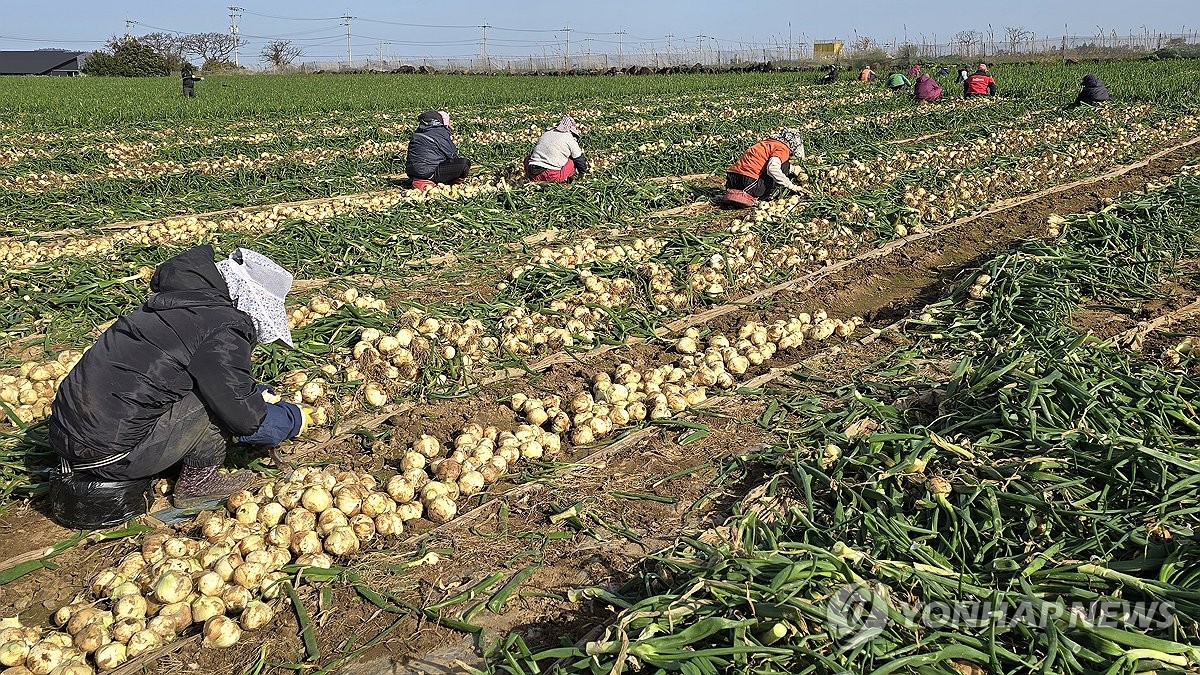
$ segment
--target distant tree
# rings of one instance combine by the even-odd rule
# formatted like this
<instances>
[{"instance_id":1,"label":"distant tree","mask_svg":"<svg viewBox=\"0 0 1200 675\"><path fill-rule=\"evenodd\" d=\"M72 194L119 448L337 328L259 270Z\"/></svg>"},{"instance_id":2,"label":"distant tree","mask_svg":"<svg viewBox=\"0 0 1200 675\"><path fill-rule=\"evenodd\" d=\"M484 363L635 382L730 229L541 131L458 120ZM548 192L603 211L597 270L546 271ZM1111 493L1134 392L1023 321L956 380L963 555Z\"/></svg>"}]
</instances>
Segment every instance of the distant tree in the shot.
<instances>
[{"instance_id":1,"label":"distant tree","mask_svg":"<svg viewBox=\"0 0 1200 675\"><path fill-rule=\"evenodd\" d=\"M117 77L150 77L170 75L172 70L167 58L155 48L135 38L113 36L108 42L105 48L91 54L84 64L83 71L86 75Z\"/></svg>"},{"instance_id":2,"label":"distant tree","mask_svg":"<svg viewBox=\"0 0 1200 675\"><path fill-rule=\"evenodd\" d=\"M182 37L183 43L183 51L188 54L196 56L203 61L216 63L231 62L235 50L236 44L233 36L226 33L208 32L187 35Z\"/></svg>"},{"instance_id":3,"label":"distant tree","mask_svg":"<svg viewBox=\"0 0 1200 675\"><path fill-rule=\"evenodd\" d=\"M959 31L955 36L955 41L961 45L963 51L963 55L969 57L976 53L975 45L981 45L983 40L983 34L976 30Z\"/></svg>"},{"instance_id":4,"label":"distant tree","mask_svg":"<svg viewBox=\"0 0 1200 675\"><path fill-rule=\"evenodd\" d=\"M284 69L302 55L302 49L287 40L273 40L265 45L259 55L264 62L270 64L274 70L279 71Z\"/></svg>"},{"instance_id":5,"label":"distant tree","mask_svg":"<svg viewBox=\"0 0 1200 675\"><path fill-rule=\"evenodd\" d=\"M156 50L167 59L170 70L179 70L185 62L184 56L185 46L184 36L163 32L153 32L137 38L139 42Z\"/></svg>"},{"instance_id":6,"label":"distant tree","mask_svg":"<svg viewBox=\"0 0 1200 675\"><path fill-rule=\"evenodd\" d=\"M915 63L919 60L920 54L919 48L915 45L906 43L900 46L897 51L895 57L900 63L906 65Z\"/></svg>"},{"instance_id":7,"label":"distant tree","mask_svg":"<svg viewBox=\"0 0 1200 675\"><path fill-rule=\"evenodd\" d=\"M858 36L851 45L851 49L853 53L866 52L870 51L876 47L874 40L868 36Z\"/></svg>"},{"instance_id":8,"label":"distant tree","mask_svg":"<svg viewBox=\"0 0 1200 675\"><path fill-rule=\"evenodd\" d=\"M1033 33L1022 26L1012 27L1011 25L1004 28L1010 53L1017 53L1020 44L1032 38Z\"/></svg>"}]
</instances>

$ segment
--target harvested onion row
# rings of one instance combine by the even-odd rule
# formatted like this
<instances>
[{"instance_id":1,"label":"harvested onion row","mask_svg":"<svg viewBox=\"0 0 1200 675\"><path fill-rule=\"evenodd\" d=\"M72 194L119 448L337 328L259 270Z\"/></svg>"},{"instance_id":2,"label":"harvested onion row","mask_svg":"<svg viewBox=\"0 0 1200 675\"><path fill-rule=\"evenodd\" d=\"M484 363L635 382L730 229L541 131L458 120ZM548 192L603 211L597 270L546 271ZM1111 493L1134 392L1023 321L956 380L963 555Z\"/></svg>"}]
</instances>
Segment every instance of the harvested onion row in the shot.
<instances>
[{"instance_id":1,"label":"harvested onion row","mask_svg":"<svg viewBox=\"0 0 1200 675\"><path fill-rule=\"evenodd\" d=\"M93 578L87 590L51 616L58 630L24 627L12 619L0 625L0 665L42 675L65 673L79 675L115 669L134 657L168 643L198 625L204 647L223 648L235 645L246 631L257 631L270 625L281 602L281 582L289 578L282 568L291 564L324 568L404 533L406 524L422 517L441 525L458 515L458 501L478 494L510 472L520 461L556 455L560 450L559 436L528 424L509 432L470 423L447 445L426 434L417 438L400 460L401 471L383 483L370 474L326 468L302 468L257 490L236 492L225 501L225 511L201 514L192 533L163 530L143 535L139 548Z\"/></svg>"},{"instance_id":2,"label":"harvested onion row","mask_svg":"<svg viewBox=\"0 0 1200 675\"><path fill-rule=\"evenodd\" d=\"M591 379L591 390L577 394L568 401L556 395L537 398L519 393L511 397L510 406L528 422L546 427L556 433L571 432L571 442L576 445L587 445L631 424L670 417L707 399L711 388L728 391L736 387L750 369L772 358L777 352L798 348L805 340L824 341L833 336L849 337L863 321L858 316L846 321L829 318L823 310L813 315L803 314L766 324L751 321L741 324L735 340L716 332L707 337L707 348L702 348L699 329L689 328L673 347L680 356L675 362L653 368L639 369L628 363L619 364L613 371L596 373Z\"/></svg>"}]
</instances>

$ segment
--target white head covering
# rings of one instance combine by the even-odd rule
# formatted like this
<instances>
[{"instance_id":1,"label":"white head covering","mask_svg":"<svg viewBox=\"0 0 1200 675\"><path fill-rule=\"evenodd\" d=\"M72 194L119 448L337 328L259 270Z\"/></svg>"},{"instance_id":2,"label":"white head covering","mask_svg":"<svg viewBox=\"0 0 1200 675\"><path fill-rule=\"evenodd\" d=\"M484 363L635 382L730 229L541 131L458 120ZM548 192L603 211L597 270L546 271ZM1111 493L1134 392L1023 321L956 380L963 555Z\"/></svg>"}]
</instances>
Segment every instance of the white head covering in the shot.
<instances>
[{"instance_id":1,"label":"white head covering","mask_svg":"<svg viewBox=\"0 0 1200 675\"><path fill-rule=\"evenodd\" d=\"M238 248L226 259L215 264L224 279L237 309L249 315L255 327L259 343L266 344L281 342L289 347L294 346L288 325L285 298L292 285L294 276L265 256L249 249Z\"/></svg>"}]
</instances>

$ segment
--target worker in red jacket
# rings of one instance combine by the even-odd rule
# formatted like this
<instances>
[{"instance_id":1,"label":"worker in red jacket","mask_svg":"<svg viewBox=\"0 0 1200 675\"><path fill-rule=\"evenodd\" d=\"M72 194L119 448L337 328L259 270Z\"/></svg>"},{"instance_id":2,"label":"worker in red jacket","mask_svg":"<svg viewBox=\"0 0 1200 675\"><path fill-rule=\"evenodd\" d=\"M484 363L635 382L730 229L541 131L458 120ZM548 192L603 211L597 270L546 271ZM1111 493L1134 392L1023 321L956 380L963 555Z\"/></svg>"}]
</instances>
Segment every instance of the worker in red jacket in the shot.
<instances>
[{"instance_id":1,"label":"worker in red jacket","mask_svg":"<svg viewBox=\"0 0 1200 675\"><path fill-rule=\"evenodd\" d=\"M789 160L795 157L801 160L805 159L805 148L802 135L798 129L788 128L771 135L750 147L727 171L727 189L724 200L730 207L752 207L757 199L770 199L779 186L794 193L803 189L791 180L792 170Z\"/></svg>"},{"instance_id":2,"label":"worker in red jacket","mask_svg":"<svg viewBox=\"0 0 1200 675\"><path fill-rule=\"evenodd\" d=\"M995 81L988 73L987 65L980 62L975 73L967 77L964 83L964 98L968 98L976 96L995 96L997 92Z\"/></svg>"}]
</instances>

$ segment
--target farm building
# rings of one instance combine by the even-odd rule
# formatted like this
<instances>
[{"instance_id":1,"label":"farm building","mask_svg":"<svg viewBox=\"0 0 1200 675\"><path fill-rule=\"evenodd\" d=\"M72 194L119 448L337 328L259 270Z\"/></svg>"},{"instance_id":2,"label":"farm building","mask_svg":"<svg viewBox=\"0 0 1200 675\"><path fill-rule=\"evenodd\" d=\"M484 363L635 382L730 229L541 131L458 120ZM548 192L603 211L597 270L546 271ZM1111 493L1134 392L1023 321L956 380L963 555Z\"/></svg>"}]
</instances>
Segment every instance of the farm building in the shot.
<instances>
[{"instance_id":1,"label":"farm building","mask_svg":"<svg viewBox=\"0 0 1200 675\"><path fill-rule=\"evenodd\" d=\"M44 50L18 51L0 51L0 75L38 75L77 76L81 74L82 65L88 52L51 49Z\"/></svg>"},{"instance_id":2,"label":"farm building","mask_svg":"<svg viewBox=\"0 0 1200 675\"><path fill-rule=\"evenodd\" d=\"M843 43L840 41L828 41L824 42L815 42L813 50L814 57L817 59L837 59L841 57L843 50Z\"/></svg>"}]
</instances>

